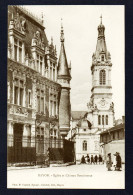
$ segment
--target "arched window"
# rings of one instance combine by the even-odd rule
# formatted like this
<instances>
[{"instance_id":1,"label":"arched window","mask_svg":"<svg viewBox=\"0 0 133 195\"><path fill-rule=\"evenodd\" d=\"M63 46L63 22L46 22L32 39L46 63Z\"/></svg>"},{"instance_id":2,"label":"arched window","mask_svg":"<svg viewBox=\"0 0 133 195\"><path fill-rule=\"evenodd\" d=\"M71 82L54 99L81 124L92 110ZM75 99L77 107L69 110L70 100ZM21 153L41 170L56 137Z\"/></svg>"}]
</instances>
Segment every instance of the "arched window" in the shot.
<instances>
[{"instance_id":1,"label":"arched window","mask_svg":"<svg viewBox=\"0 0 133 195\"><path fill-rule=\"evenodd\" d=\"M101 125L101 115L98 115L98 125Z\"/></svg>"},{"instance_id":2,"label":"arched window","mask_svg":"<svg viewBox=\"0 0 133 195\"><path fill-rule=\"evenodd\" d=\"M106 74L105 70L100 70L99 77L99 84L101 85L105 85L106 83Z\"/></svg>"},{"instance_id":3,"label":"arched window","mask_svg":"<svg viewBox=\"0 0 133 195\"><path fill-rule=\"evenodd\" d=\"M106 115L106 125L108 125L108 115Z\"/></svg>"},{"instance_id":4,"label":"arched window","mask_svg":"<svg viewBox=\"0 0 133 195\"><path fill-rule=\"evenodd\" d=\"M87 151L87 141L84 140L83 143L83 151Z\"/></svg>"},{"instance_id":5,"label":"arched window","mask_svg":"<svg viewBox=\"0 0 133 195\"><path fill-rule=\"evenodd\" d=\"M101 56L101 61L104 61L104 55Z\"/></svg>"},{"instance_id":6,"label":"arched window","mask_svg":"<svg viewBox=\"0 0 133 195\"><path fill-rule=\"evenodd\" d=\"M102 115L102 125L104 125L104 115Z\"/></svg>"}]
</instances>

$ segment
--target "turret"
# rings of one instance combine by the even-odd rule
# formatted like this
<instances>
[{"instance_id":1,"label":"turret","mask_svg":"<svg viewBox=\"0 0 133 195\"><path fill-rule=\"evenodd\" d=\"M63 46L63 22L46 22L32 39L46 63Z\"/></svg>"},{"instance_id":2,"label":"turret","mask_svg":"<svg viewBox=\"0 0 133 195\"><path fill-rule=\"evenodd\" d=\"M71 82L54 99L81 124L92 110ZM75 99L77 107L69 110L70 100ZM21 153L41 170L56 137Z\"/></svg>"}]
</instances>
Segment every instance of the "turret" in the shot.
<instances>
[{"instance_id":1,"label":"turret","mask_svg":"<svg viewBox=\"0 0 133 195\"><path fill-rule=\"evenodd\" d=\"M70 115L71 111L70 100L70 82L71 78L70 73L70 67L68 67L67 59L65 51L64 42L64 32L62 24L61 27L61 38L60 36L61 46L59 60L58 65L58 69L57 73L58 83L62 84L61 85L61 90L59 106L59 119L60 133L63 139L64 138L65 138L67 134L70 129Z\"/></svg>"}]
</instances>

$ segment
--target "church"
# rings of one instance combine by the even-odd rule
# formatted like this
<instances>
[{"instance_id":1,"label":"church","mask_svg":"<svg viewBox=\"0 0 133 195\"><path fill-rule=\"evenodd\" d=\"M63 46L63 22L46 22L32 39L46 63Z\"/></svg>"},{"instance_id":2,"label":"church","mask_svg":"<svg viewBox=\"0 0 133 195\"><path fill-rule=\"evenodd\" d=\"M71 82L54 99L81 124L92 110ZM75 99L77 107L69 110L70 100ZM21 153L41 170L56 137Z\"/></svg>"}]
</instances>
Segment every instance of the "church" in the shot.
<instances>
[{"instance_id":1,"label":"church","mask_svg":"<svg viewBox=\"0 0 133 195\"><path fill-rule=\"evenodd\" d=\"M108 50L107 49L105 38L105 27L102 23L102 15L101 17L101 21L99 26L98 27L98 35L96 49L92 56L91 74L92 78L92 82L91 95L89 103L87 104L88 112L84 113L82 112L82 116L78 117L78 112L77 114L77 118L75 118L74 114L76 113L72 112L72 117L71 121L72 125L71 129L72 129L70 134L69 132L69 137L70 137L75 141L76 159L77 161L81 159L82 155L86 156L87 154L92 155L99 155L99 154L103 155L103 151L101 151L100 146L100 133L114 126L114 104L112 101L112 97L111 74L112 65L111 60L111 56Z\"/></svg>"}]
</instances>

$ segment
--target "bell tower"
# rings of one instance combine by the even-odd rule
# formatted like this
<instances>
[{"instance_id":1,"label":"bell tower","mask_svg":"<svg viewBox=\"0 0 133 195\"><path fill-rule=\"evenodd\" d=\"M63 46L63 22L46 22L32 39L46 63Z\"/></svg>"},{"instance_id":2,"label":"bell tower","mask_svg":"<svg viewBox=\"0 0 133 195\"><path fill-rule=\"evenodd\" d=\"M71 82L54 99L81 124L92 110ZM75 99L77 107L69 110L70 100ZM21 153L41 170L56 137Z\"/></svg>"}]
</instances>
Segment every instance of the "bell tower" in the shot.
<instances>
[{"instance_id":1,"label":"bell tower","mask_svg":"<svg viewBox=\"0 0 133 195\"><path fill-rule=\"evenodd\" d=\"M64 42L64 32L62 24L61 26L61 38L60 36L61 46L59 60L58 64L58 68L57 75L58 83L61 84L60 102L59 103L59 125L60 133L63 139L65 138L67 134L70 129L70 122L71 112L70 95L70 84L71 76L70 74L71 68L72 67L68 66L67 59L65 51Z\"/></svg>"},{"instance_id":2,"label":"bell tower","mask_svg":"<svg viewBox=\"0 0 133 195\"><path fill-rule=\"evenodd\" d=\"M88 105L89 111L88 118L92 123L92 127L101 131L105 130L108 128L113 126L114 122L114 105L112 101L112 95L111 74L112 65L111 60L111 56L107 49L106 45L105 36L105 27L102 23L102 15L101 18L100 16L101 20L99 27L98 25L98 35L96 49L95 53L93 53L92 58L92 64L91 68L92 82L91 96L90 101Z\"/></svg>"}]
</instances>

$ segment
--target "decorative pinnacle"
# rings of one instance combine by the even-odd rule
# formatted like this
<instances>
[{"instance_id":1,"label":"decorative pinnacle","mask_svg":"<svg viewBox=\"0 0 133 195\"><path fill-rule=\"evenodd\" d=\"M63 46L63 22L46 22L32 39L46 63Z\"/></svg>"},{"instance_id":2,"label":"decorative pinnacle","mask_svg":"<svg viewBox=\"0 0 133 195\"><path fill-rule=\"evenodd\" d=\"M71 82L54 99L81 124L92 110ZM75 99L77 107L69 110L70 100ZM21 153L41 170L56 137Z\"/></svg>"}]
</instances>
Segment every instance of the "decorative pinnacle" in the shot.
<instances>
[{"instance_id":1,"label":"decorative pinnacle","mask_svg":"<svg viewBox=\"0 0 133 195\"><path fill-rule=\"evenodd\" d=\"M63 42L64 42L64 33L62 21L62 17L61 19L61 34L60 41Z\"/></svg>"},{"instance_id":2,"label":"decorative pinnacle","mask_svg":"<svg viewBox=\"0 0 133 195\"><path fill-rule=\"evenodd\" d=\"M53 45L53 37L51 37L51 45Z\"/></svg>"},{"instance_id":3,"label":"decorative pinnacle","mask_svg":"<svg viewBox=\"0 0 133 195\"><path fill-rule=\"evenodd\" d=\"M101 19L101 25L102 23L102 13L100 17Z\"/></svg>"}]
</instances>

